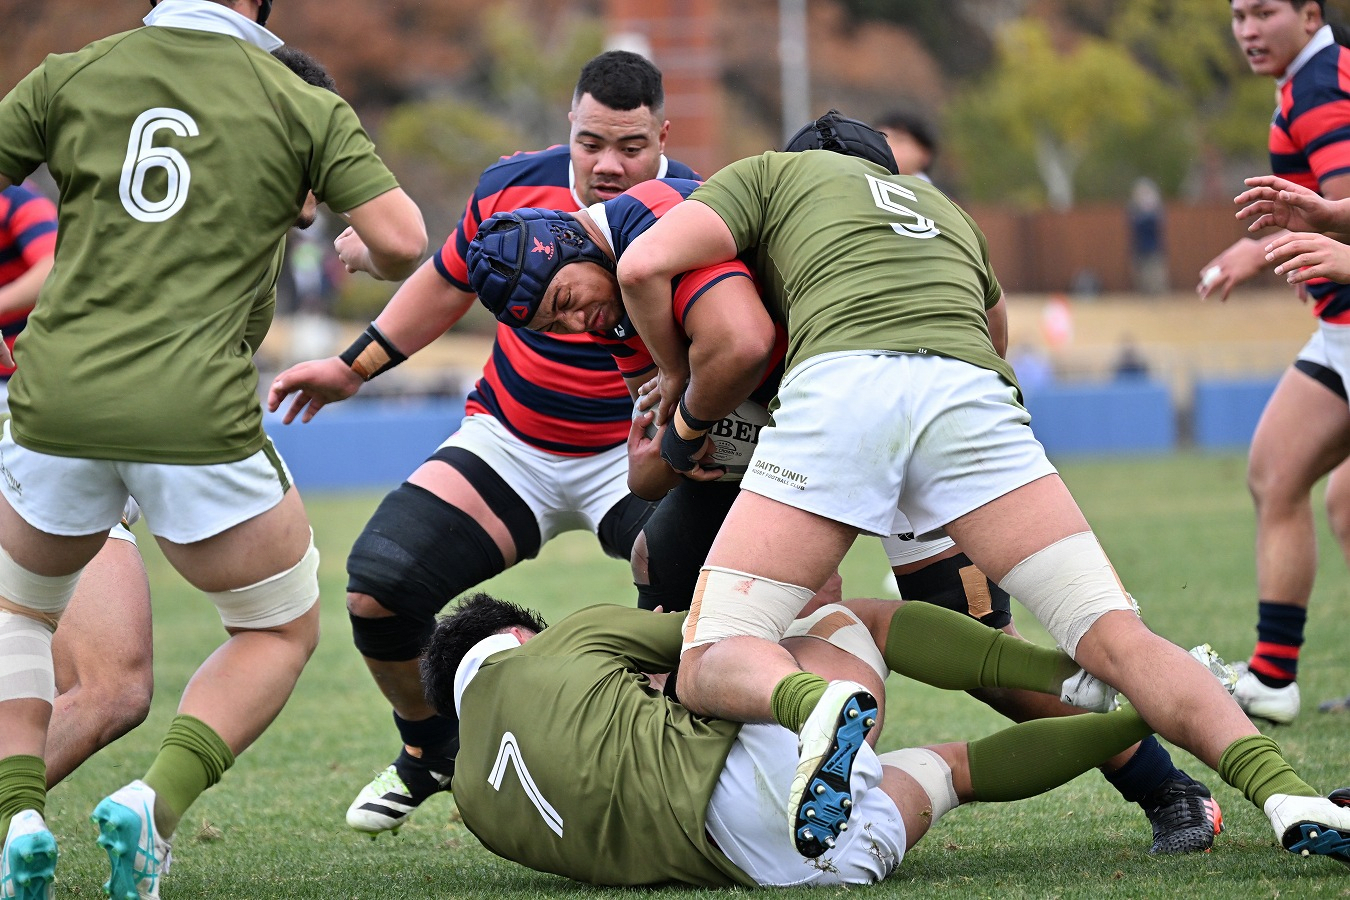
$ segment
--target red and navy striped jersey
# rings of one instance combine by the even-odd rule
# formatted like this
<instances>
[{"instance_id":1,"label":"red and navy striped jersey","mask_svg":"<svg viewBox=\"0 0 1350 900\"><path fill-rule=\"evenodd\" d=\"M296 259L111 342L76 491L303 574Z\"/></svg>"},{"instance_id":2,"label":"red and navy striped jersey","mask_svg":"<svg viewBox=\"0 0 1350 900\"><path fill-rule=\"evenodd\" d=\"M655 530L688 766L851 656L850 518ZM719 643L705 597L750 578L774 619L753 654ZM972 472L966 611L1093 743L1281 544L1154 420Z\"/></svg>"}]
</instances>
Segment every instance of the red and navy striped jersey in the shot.
<instances>
[{"instance_id":1,"label":"red and navy striped jersey","mask_svg":"<svg viewBox=\"0 0 1350 900\"><path fill-rule=\"evenodd\" d=\"M592 343L586 335L556 335L516 329L498 323L491 357L466 404L466 414L491 414L523 442L555 454L573 456L591 455L626 442L632 411L630 395L609 353ZM571 185L572 174L569 147L561 144L542 151L516 153L485 169L455 231L433 258L435 267L449 283L469 292L465 254L481 223L495 213L530 207L576 212L582 206ZM687 166L662 158L660 175L696 176Z\"/></svg>"},{"instance_id":2,"label":"red and navy striped jersey","mask_svg":"<svg viewBox=\"0 0 1350 900\"><path fill-rule=\"evenodd\" d=\"M57 236L57 210L53 203L25 185L15 185L0 191L0 285L5 285L17 279L40 261L53 255ZM0 336L12 348L16 337L24 329L31 307L0 313ZM7 379L15 370L10 367L0 367L0 379Z\"/></svg>"},{"instance_id":3,"label":"red and navy striped jersey","mask_svg":"<svg viewBox=\"0 0 1350 900\"><path fill-rule=\"evenodd\" d=\"M620 258L630 244L659 218L699 187L699 181L679 178L665 178L646 182L603 204L605 222L616 257ZM739 259L680 274L672 282L672 314L682 334L687 316L691 308L711 287L727 278L740 277L753 278L750 269ZM620 323L605 333L590 333L592 340L608 349L624 377L636 377L656 369L649 352L625 315ZM782 323L776 323L777 338L767 375L750 398L766 406L776 393L783 374L783 362L787 347L787 335Z\"/></svg>"},{"instance_id":4,"label":"red and navy striped jersey","mask_svg":"<svg viewBox=\"0 0 1350 900\"><path fill-rule=\"evenodd\" d=\"M1328 179L1350 173L1350 50L1331 40L1329 28L1312 38L1322 45L1279 84L1279 105L1270 128L1269 148L1273 173L1317 192ZM1323 279L1308 282L1308 292L1315 302L1314 312L1327 322L1350 324L1350 287Z\"/></svg>"}]
</instances>

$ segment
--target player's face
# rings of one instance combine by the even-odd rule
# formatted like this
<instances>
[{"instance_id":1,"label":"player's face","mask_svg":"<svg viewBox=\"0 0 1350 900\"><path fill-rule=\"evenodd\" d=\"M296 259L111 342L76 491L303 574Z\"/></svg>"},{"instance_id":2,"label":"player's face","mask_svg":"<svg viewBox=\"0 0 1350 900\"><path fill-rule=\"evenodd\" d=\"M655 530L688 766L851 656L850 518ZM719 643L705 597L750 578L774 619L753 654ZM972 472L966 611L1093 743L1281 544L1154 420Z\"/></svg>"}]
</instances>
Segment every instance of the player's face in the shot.
<instances>
[{"instance_id":1,"label":"player's face","mask_svg":"<svg viewBox=\"0 0 1350 900\"><path fill-rule=\"evenodd\" d=\"M631 110L615 110L602 104L589 94L583 94L569 114L571 125L570 150L577 194L586 205L611 199L637 184L657 176L669 123L644 105Z\"/></svg>"},{"instance_id":2,"label":"player's face","mask_svg":"<svg viewBox=\"0 0 1350 900\"><path fill-rule=\"evenodd\" d=\"M528 325L529 330L561 334L607 331L621 320L623 311L618 284L615 276L597 264L588 262L577 262L564 266L550 281L541 304Z\"/></svg>"},{"instance_id":3,"label":"player's face","mask_svg":"<svg viewBox=\"0 0 1350 900\"><path fill-rule=\"evenodd\" d=\"M906 175L917 175L925 172L931 161L931 153L910 134L904 130L882 128L881 131L885 136L895 158L899 174Z\"/></svg>"},{"instance_id":4,"label":"player's face","mask_svg":"<svg viewBox=\"0 0 1350 900\"><path fill-rule=\"evenodd\" d=\"M1298 9L1288 0L1232 0L1231 6L1233 34L1253 73L1277 78L1282 76L1322 23L1319 6L1311 0Z\"/></svg>"}]
</instances>

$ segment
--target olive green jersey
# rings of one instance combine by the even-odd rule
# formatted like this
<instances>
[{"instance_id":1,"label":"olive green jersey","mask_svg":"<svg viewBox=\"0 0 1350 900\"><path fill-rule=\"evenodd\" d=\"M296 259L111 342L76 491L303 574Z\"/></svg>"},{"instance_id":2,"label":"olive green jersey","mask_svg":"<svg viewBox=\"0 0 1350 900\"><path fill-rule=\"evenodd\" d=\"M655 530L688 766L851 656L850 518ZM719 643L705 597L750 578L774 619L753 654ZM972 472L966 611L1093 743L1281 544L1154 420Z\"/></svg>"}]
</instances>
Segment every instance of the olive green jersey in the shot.
<instances>
[{"instance_id":1,"label":"olive green jersey","mask_svg":"<svg viewBox=\"0 0 1350 900\"><path fill-rule=\"evenodd\" d=\"M602 605L575 613L519 647L489 656L462 693L460 742L452 788L465 825L493 852L530 867L590 883L620 885L676 881L705 886L754 885L753 881L711 844L705 830L706 808L740 728L738 724L698 717L650 686L644 672L670 672L678 662L684 616Z\"/></svg>"},{"instance_id":2,"label":"olive green jersey","mask_svg":"<svg viewBox=\"0 0 1350 900\"><path fill-rule=\"evenodd\" d=\"M892 175L866 161L822 149L796 153L769 153L740 161L720 170L690 196L713 209L729 227L738 248L754 261L765 301L789 331L787 370L812 357L829 352L869 350L933 353L955 358L995 371L1016 386L1012 368L993 350L985 311L999 301L1002 292L989 263L986 239L970 217L935 187L920 178Z\"/></svg>"},{"instance_id":3,"label":"olive green jersey","mask_svg":"<svg viewBox=\"0 0 1350 900\"><path fill-rule=\"evenodd\" d=\"M50 56L0 102L0 173L17 182L45 160L61 191L55 266L16 350L20 370L9 386L14 438L26 448L59 455L165 463L208 464L240 460L262 448L265 438L249 339L258 340L257 325L275 281L278 247L310 190L337 212L347 211L397 186L350 107L330 91L309 86L259 45L209 28L153 25L100 40L72 54ZM222 6L195 17L239 16Z\"/></svg>"}]
</instances>

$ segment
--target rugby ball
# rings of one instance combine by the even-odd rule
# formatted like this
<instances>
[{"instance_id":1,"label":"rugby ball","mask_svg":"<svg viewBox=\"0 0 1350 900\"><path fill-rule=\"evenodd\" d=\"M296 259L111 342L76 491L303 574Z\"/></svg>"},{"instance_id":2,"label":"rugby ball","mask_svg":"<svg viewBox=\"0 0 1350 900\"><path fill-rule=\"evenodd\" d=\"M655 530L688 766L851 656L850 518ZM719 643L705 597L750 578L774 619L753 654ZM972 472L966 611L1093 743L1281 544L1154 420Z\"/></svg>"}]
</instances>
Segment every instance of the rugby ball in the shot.
<instances>
[{"instance_id":1,"label":"rugby ball","mask_svg":"<svg viewBox=\"0 0 1350 900\"><path fill-rule=\"evenodd\" d=\"M739 481L748 469L758 442L761 430L770 423L770 414L765 407L753 401L745 400L729 415L715 424L708 434L714 446L708 464L725 468L726 472L717 481ZM648 438L654 438L657 428L653 423L646 428Z\"/></svg>"}]
</instances>

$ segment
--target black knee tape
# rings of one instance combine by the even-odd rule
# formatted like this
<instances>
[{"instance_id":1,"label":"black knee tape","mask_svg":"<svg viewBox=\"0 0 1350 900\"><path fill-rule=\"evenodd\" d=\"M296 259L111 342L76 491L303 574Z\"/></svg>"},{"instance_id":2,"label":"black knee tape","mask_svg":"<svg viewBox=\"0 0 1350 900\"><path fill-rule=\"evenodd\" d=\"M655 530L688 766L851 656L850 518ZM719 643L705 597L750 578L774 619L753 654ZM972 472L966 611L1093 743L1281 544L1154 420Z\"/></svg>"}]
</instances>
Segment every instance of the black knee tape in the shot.
<instances>
[{"instance_id":1,"label":"black knee tape","mask_svg":"<svg viewBox=\"0 0 1350 900\"><path fill-rule=\"evenodd\" d=\"M657 507L656 503L628 493L603 516L597 528L597 533L603 550L609 557L627 560L631 558L634 542Z\"/></svg>"},{"instance_id":2,"label":"black knee tape","mask_svg":"<svg viewBox=\"0 0 1350 900\"><path fill-rule=\"evenodd\" d=\"M443 462L456 470L471 484L491 510L505 525L515 546L517 560L531 559L536 557L540 551L542 540L537 519L533 511L508 483L484 460L464 448L442 447L427 460Z\"/></svg>"},{"instance_id":3,"label":"black knee tape","mask_svg":"<svg viewBox=\"0 0 1350 900\"><path fill-rule=\"evenodd\" d=\"M739 484L724 482L697 483L685 480L664 497L644 527L648 553L648 584L639 586L639 606L649 610L661 605L667 612L689 610L699 574L718 531L739 492Z\"/></svg>"},{"instance_id":4,"label":"black knee tape","mask_svg":"<svg viewBox=\"0 0 1350 900\"><path fill-rule=\"evenodd\" d=\"M349 613L355 648L366 658L386 662L404 662L418 659L435 628L434 616L414 617L398 614L388 617L369 618L357 616Z\"/></svg>"},{"instance_id":5,"label":"black knee tape","mask_svg":"<svg viewBox=\"0 0 1350 900\"><path fill-rule=\"evenodd\" d=\"M985 576L963 552L955 556L933 563L913 573L896 577L901 595L904 599L930 603L965 614L990 627L1001 629L1011 622L1010 595Z\"/></svg>"},{"instance_id":6,"label":"black knee tape","mask_svg":"<svg viewBox=\"0 0 1350 900\"><path fill-rule=\"evenodd\" d=\"M347 561L348 592L369 595L391 612L417 623L431 622L437 612L456 596L505 570L505 561L495 541L471 516L422 488L405 482L385 497L354 544Z\"/></svg>"}]
</instances>

